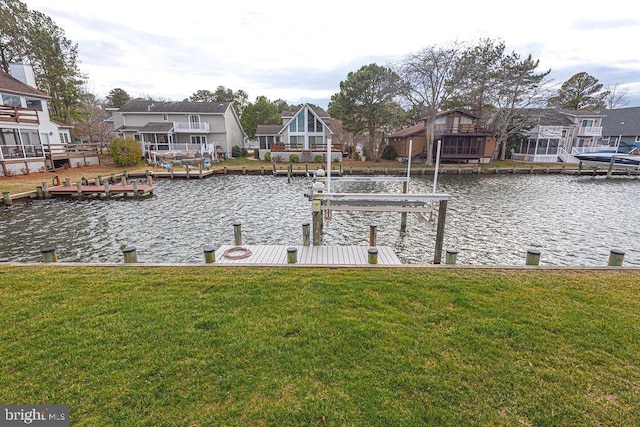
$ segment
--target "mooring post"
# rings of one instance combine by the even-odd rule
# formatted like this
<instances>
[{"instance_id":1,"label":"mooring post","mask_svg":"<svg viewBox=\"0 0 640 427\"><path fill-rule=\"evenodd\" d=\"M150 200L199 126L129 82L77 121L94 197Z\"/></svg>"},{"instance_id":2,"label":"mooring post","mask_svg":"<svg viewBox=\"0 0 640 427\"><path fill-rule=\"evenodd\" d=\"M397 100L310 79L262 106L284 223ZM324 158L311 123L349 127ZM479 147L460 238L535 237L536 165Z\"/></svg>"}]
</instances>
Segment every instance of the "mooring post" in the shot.
<instances>
[{"instance_id":1,"label":"mooring post","mask_svg":"<svg viewBox=\"0 0 640 427\"><path fill-rule=\"evenodd\" d=\"M12 206L12 201L11 197L10 192L3 192L3 201L5 206Z\"/></svg>"},{"instance_id":2,"label":"mooring post","mask_svg":"<svg viewBox=\"0 0 640 427\"><path fill-rule=\"evenodd\" d=\"M135 247L128 247L122 250L124 258L124 262L127 263L136 263L138 262L137 257L137 252Z\"/></svg>"},{"instance_id":3,"label":"mooring post","mask_svg":"<svg viewBox=\"0 0 640 427\"><path fill-rule=\"evenodd\" d=\"M184 166L186 170L186 179L189 180L190 178L190 166L189 164L185 164Z\"/></svg>"},{"instance_id":4,"label":"mooring post","mask_svg":"<svg viewBox=\"0 0 640 427\"><path fill-rule=\"evenodd\" d=\"M349 170L349 174L352 175L353 173L353 167L351 166Z\"/></svg>"},{"instance_id":5,"label":"mooring post","mask_svg":"<svg viewBox=\"0 0 640 427\"><path fill-rule=\"evenodd\" d=\"M138 191L138 183L139 182L135 181L133 183L133 195L134 197L138 197L139 196Z\"/></svg>"},{"instance_id":6,"label":"mooring post","mask_svg":"<svg viewBox=\"0 0 640 427\"><path fill-rule=\"evenodd\" d=\"M623 251L616 249L612 249L610 252L609 260L608 262L608 266L622 266L624 258L625 253Z\"/></svg>"},{"instance_id":7,"label":"mooring post","mask_svg":"<svg viewBox=\"0 0 640 427\"><path fill-rule=\"evenodd\" d=\"M288 247L287 250L287 261L289 264L293 264L297 263L297 248L295 247Z\"/></svg>"},{"instance_id":8,"label":"mooring post","mask_svg":"<svg viewBox=\"0 0 640 427\"><path fill-rule=\"evenodd\" d=\"M121 176L121 185L125 186L126 184L127 186L127 175L124 174L124 172Z\"/></svg>"},{"instance_id":9,"label":"mooring post","mask_svg":"<svg viewBox=\"0 0 640 427\"><path fill-rule=\"evenodd\" d=\"M370 224L369 229L369 246L372 246L370 247L376 246L377 234L377 225L373 224Z\"/></svg>"},{"instance_id":10,"label":"mooring post","mask_svg":"<svg viewBox=\"0 0 640 427\"><path fill-rule=\"evenodd\" d=\"M303 237L302 242L303 240L303 246L310 246L310 222L306 222L302 224L302 231Z\"/></svg>"},{"instance_id":11,"label":"mooring post","mask_svg":"<svg viewBox=\"0 0 640 427\"><path fill-rule=\"evenodd\" d=\"M110 192L109 181L107 180L105 180L103 186L104 184L104 189L105 197L109 198L110 196Z\"/></svg>"},{"instance_id":12,"label":"mooring post","mask_svg":"<svg viewBox=\"0 0 640 427\"><path fill-rule=\"evenodd\" d=\"M376 248L369 248L368 251L368 263L371 264L377 264L378 262L378 249Z\"/></svg>"},{"instance_id":13,"label":"mooring post","mask_svg":"<svg viewBox=\"0 0 640 427\"><path fill-rule=\"evenodd\" d=\"M407 219L407 212L402 212L401 215L401 221L400 232L404 233L405 231L406 233ZM404 181L402 184L404 194L407 194L408 188L407 181Z\"/></svg>"},{"instance_id":14,"label":"mooring post","mask_svg":"<svg viewBox=\"0 0 640 427\"><path fill-rule=\"evenodd\" d=\"M313 246L322 246L323 215L321 210L322 202L319 198L312 201L312 209L313 231Z\"/></svg>"},{"instance_id":15,"label":"mooring post","mask_svg":"<svg viewBox=\"0 0 640 427\"><path fill-rule=\"evenodd\" d=\"M115 183L115 173L111 173L110 176L110 183Z\"/></svg>"},{"instance_id":16,"label":"mooring post","mask_svg":"<svg viewBox=\"0 0 640 427\"><path fill-rule=\"evenodd\" d=\"M44 198L48 199L50 196L48 185L47 181L42 181L42 189Z\"/></svg>"},{"instance_id":17,"label":"mooring post","mask_svg":"<svg viewBox=\"0 0 640 427\"><path fill-rule=\"evenodd\" d=\"M44 196L42 186L36 186L36 190L37 198L40 199L44 199Z\"/></svg>"},{"instance_id":18,"label":"mooring post","mask_svg":"<svg viewBox=\"0 0 640 427\"><path fill-rule=\"evenodd\" d=\"M97 178L96 185L103 185L103 177L100 175L98 175Z\"/></svg>"},{"instance_id":19,"label":"mooring post","mask_svg":"<svg viewBox=\"0 0 640 427\"><path fill-rule=\"evenodd\" d=\"M53 263L58 262L58 258L56 252L56 248L54 247L47 247L41 249L42 258L43 262L48 263Z\"/></svg>"},{"instance_id":20,"label":"mooring post","mask_svg":"<svg viewBox=\"0 0 640 427\"><path fill-rule=\"evenodd\" d=\"M540 251L538 250L530 249L527 251L526 264L526 265L530 265L535 266L539 265L540 261Z\"/></svg>"},{"instance_id":21,"label":"mooring post","mask_svg":"<svg viewBox=\"0 0 640 427\"><path fill-rule=\"evenodd\" d=\"M434 256L434 264L440 264L442 255L445 223L446 217L447 204L447 200L440 200L439 204L436 237Z\"/></svg>"},{"instance_id":22,"label":"mooring post","mask_svg":"<svg viewBox=\"0 0 640 427\"><path fill-rule=\"evenodd\" d=\"M275 162L272 162L272 170L274 176L276 173L276 166Z\"/></svg>"},{"instance_id":23,"label":"mooring post","mask_svg":"<svg viewBox=\"0 0 640 427\"><path fill-rule=\"evenodd\" d=\"M615 156L612 156L610 161L607 173L607 178L611 178L615 162Z\"/></svg>"},{"instance_id":24,"label":"mooring post","mask_svg":"<svg viewBox=\"0 0 640 427\"><path fill-rule=\"evenodd\" d=\"M71 185L70 177L69 179L68 177L64 179L64 184L66 187L70 187Z\"/></svg>"},{"instance_id":25,"label":"mooring post","mask_svg":"<svg viewBox=\"0 0 640 427\"><path fill-rule=\"evenodd\" d=\"M203 167L202 161L201 160L198 164L198 169L199 179L202 179Z\"/></svg>"},{"instance_id":26,"label":"mooring post","mask_svg":"<svg viewBox=\"0 0 640 427\"><path fill-rule=\"evenodd\" d=\"M152 175L147 175L146 180L147 185L153 185L153 179Z\"/></svg>"},{"instance_id":27,"label":"mooring post","mask_svg":"<svg viewBox=\"0 0 640 427\"><path fill-rule=\"evenodd\" d=\"M446 250L446 254L445 263L448 265L452 265L457 263L457 255L458 251L455 249L448 249Z\"/></svg>"},{"instance_id":28,"label":"mooring post","mask_svg":"<svg viewBox=\"0 0 640 427\"><path fill-rule=\"evenodd\" d=\"M308 162L305 162L305 173L307 177L309 175L308 168Z\"/></svg>"},{"instance_id":29,"label":"mooring post","mask_svg":"<svg viewBox=\"0 0 640 427\"><path fill-rule=\"evenodd\" d=\"M78 199L82 199L83 195L82 184L81 182L77 182L76 185L76 191Z\"/></svg>"},{"instance_id":30,"label":"mooring post","mask_svg":"<svg viewBox=\"0 0 640 427\"><path fill-rule=\"evenodd\" d=\"M226 175L228 174L227 168L225 165L223 168L223 174Z\"/></svg>"},{"instance_id":31,"label":"mooring post","mask_svg":"<svg viewBox=\"0 0 640 427\"><path fill-rule=\"evenodd\" d=\"M234 243L237 247L242 245L242 242L241 223L238 222L234 223Z\"/></svg>"},{"instance_id":32,"label":"mooring post","mask_svg":"<svg viewBox=\"0 0 640 427\"><path fill-rule=\"evenodd\" d=\"M204 253L205 263L209 264L214 263L215 263L216 259L215 255L216 249L215 247L211 246L205 246L203 249Z\"/></svg>"},{"instance_id":33,"label":"mooring post","mask_svg":"<svg viewBox=\"0 0 640 427\"><path fill-rule=\"evenodd\" d=\"M261 170L260 168L261 172L261 175L264 175L264 166L261 166Z\"/></svg>"}]
</instances>

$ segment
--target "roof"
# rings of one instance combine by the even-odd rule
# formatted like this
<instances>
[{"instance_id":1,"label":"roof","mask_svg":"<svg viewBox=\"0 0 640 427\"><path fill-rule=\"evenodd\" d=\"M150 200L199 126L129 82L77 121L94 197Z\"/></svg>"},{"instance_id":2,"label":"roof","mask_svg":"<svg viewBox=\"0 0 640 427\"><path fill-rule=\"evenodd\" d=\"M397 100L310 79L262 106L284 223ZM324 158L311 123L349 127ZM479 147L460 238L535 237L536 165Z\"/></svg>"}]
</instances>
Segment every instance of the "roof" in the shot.
<instances>
[{"instance_id":1,"label":"roof","mask_svg":"<svg viewBox=\"0 0 640 427\"><path fill-rule=\"evenodd\" d=\"M602 125L603 129L602 134L604 136L636 136L640 135L640 107L630 107L626 108L603 110L600 112L607 116L602 119Z\"/></svg>"},{"instance_id":2,"label":"roof","mask_svg":"<svg viewBox=\"0 0 640 427\"><path fill-rule=\"evenodd\" d=\"M50 97L45 93L16 79L9 74L5 72L0 70L0 91L8 93L31 96L42 98L46 99Z\"/></svg>"},{"instance_id":3,"label":"roof","mask_svg":"<svg viewBox=\"0 0 640 427\"><path fill-rule=\"evenodd\" d=\"M537 118L538 122L538 125L545 126L557 126L570 127L575 126L575 122L571 118L567 116L566 112L551 108L532 108L524 110L526 114L531 117Z\"/></svg>"},{"instance_id":4,"label":"roof","mask_svg":"<svg viewBox=\"0 0 640 427\"><path fill-rule=\"evenodd\" d=\"M569 115L577 117L593 117L595 118L600 117L604 117L604 115L599 111L577 110L561 110L563 113Z\"/></svg>"},{"instance_id":5,"label":"roof","mask_svg":"<svg viewBox=\"0 0 640 427\"><path fill-rule=\"evenodd\" d=\"M411 136L418 134L423 134L425 130L425 127L423 123L420 123L400 130L388 135L388 138L399 138Z\"/></svg>"},{"instance_id":6,"label":"roof","mask_svg":"<svg viewBox=\"0 0 640 427\"><path fill-rule=\"evenodd\" d=\"M164 102L148 100L131 100L117 111L124 113L193 113L224 114L229 107L230 102Z\"/></svg>"},{"instance_id":7,"label":"roof","mask_svg":"<svg viewBox=\"0 0 640 427\"><path fill-rule=\"evenodd\" d=\"M145 125L139 129L139 132L148 133L158 133L156 132L167 133L173 131L173 123L165 122L150 122Z\"/></svg>"},{"instance_id":8,"label":"roof","mask_svg":"<svg viewBox=\"0 0 640 427\"><path fill-rule=\"evenodd\" d=\"M286 110L281 113L281 118L291 118L297 114L300 110L302 108L306 105L321 119L326 119L330 118L329 114L321 108L317 106L313 106L310 104L302 104L291 108L291 110Z\"/></svg>"},{"instance_id":9,"label":"roof","mask_svg":"<svg viewBox=\"0 0 640 427\"><path fill-rule=\"evenodd\" d=\"M279 134L283 127L282 125L258 125L255 134L258 135L275 135Z\"/></svg>"},{"instance_id":10,"label":"roof","mask_svg":"<svg viewBox=\"0 0 640 427\"><path fill-rule=\"evenodd\" d=\"M450 109L452 110L448 110L437 113L435 117L437 117L437 118L455 114L456 113L476 119L479 119L480 117L473 114L469 112L459 109ZM426 120L430 117L424 117L419 120L424 121Z\"/></svg>"}]
</instances>

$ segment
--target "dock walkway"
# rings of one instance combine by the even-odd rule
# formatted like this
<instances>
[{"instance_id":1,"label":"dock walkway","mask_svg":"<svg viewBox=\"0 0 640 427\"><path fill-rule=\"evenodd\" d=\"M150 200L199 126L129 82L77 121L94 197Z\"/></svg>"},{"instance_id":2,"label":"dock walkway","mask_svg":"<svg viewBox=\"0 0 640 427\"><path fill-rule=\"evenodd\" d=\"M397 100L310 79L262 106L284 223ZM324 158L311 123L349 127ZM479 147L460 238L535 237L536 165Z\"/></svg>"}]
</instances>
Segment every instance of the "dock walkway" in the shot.
<instances>
[{"instance_id":1,"label":"dock walkway","mask_svg":"<svg viewBox=\"0 0 640 427\"><path fill-rule=\"evenodd\" d=\"M288 259L287 249L293 247L297 249L297 264L304 265L368 265L368 252L369 246L297 246L267 245L245 245L238 247L251 252L246 258L231 259L224 256L225 252L238 246L224 245L216 250L215 264L222 264L278 265L288 265ZM378 265L402 265L401 261L390 247L382 246L375 246L378 251ZM234 251L234 254L242 254L244 251Z\"/></svg>"},{"instance_id":2,"label":"dock walkway","mask_svg":"<svg viewBox=\"0 0 640 427\"><path fill-rule=\"evenodd\" d=\"M74 196L80 194L84 196L93 195L98 195L107 196L105 186L101 185L82 185L66 186L62 185L48 188L49 195ZM135 190L133 184L129 184L125 185L113 185L109 186L109 195L124 194L130 194L136 197L140 197L152 194L156 186L152 184L137 184Z\"/></svg>"}]
</instances>

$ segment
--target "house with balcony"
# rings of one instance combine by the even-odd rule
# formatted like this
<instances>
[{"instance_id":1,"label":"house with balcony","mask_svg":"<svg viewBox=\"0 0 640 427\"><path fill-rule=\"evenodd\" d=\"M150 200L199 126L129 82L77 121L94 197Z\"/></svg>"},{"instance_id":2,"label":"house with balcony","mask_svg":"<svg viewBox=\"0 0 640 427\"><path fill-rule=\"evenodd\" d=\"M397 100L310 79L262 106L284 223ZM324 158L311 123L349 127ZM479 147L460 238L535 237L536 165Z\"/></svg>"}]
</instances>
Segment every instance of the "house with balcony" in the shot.
<instances>
[{"instance_id":1,"label":"house with balcony","mask_svg":"<svg viewBox=\"0 0 640 427\"><path fill-rule=\"evenodd\" d=\"M60 132L68 134L68 129L62 130L56 123L50 120L47 104L49 96L36 88L35 79L31 65L12 63L10 67L10 74L0 70L0 176L10 176L44 171L53 166L47 158L45 151L52 144L60 144Z\"/></svg>"},{"instance_id":2,"label":"house with balcony","mask_svg":"<svg viewBox=\"0 0 640 427\"><path fill-rule=\"evenodd\" d=\"M496 143L494 132L491 126L479 123L479 117L459 109L455 109L438 113L433 122L434 148L433 153L428 153L426 136L428 122L426 117L420 123L393 133L388 136L388 144L393 147L398 157L405 158L410 156L419 160L425 160L427 156L431 156L435 161L436 147L435 141L441 140L441 150L440 157L441 161L458 161L484 163L490 162ZM409 153L409 146L413 147Z\"/></svg>"},{"instance_id":3,"label":"house with balcony","mask_svg":"<svg viewBox=\"0 0 640 427\"><path fill-rule=\"evenodd\" d=\"M288 162L295 155L300 162L311 162L319 155L325 162L330 144L330 156L333 161L342 161L342 144L332 142L333 131L330 126L330 117L323 109L307 104L303 104L289 111L283 111L281 115L282 125L258 125L256 131L256 137L259 143L259 158L264 159L266 153L270 153L272 161Z\"/></svg>"},{"instance_id":4,"label":"house with balcony","mask_svg":"<svg viewBox=\"0 0 640 427\"><path fill-rule=\"evenodd\" d=\"M231 102L165 102L137 99L129 102L117 110L112 110L112 120L115 134L124 137L130 137L140 141L145 158L157 155L163 156L172 153L192 154L210 151L224 158L231 157L232 146L243 147L246 136Z\"/></svg>"},{"instance_id":5,"label":"house with balcony","mask_svg":"<svg viewBox=\"0 0 640 427\"><path fill-rule=\"evenodd\" d=\"M602 135L602 120L607 116L599 112L581 111L573 111L541 108L543 109L527 109L524 114L531 119L533 126L523 133L524 137L514 149L511 155L513 160L528 162L554 162L579 163L573 154L599 150L603 148Z\"/></svg>"}]
</instances>

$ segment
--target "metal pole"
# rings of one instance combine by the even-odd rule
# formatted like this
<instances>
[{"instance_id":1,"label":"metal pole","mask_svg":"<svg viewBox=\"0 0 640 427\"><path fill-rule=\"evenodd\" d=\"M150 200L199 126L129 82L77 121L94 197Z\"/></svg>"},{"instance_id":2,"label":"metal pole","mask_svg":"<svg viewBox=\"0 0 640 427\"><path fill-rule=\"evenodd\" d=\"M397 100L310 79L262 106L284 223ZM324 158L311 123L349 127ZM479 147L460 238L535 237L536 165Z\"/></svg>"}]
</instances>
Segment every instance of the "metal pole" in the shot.
<instances>
[{"instance_id":1,"label":"metal pole","mask_svg":"<svg viewBox=\"0 0 640 427\"><path fill-rule=\"evenodd\" d=\"M406 185L404 193L407 193L409 184L411 168L412 148L412 139L410 139L409 142L409 152L408 161L407 174L407 178Z\"/></svg>"},{"instance_id":2,"label":"metal pole","mask_svg":"<svg viewBox=\"0 0 640 427\"><path fill-rule=\"evenodd\" d=\"M441 146L441 140L438 140L437 143L436 164L434 174L433 194L434 193L436 193L438 176L440 160Z\"/></svg>"},{"instance_id":3,"label":"metal pole","mask_svg":"<svg viewBox=\"0 0 640 427\"><path fill-rule=\"evenodd\" d=\"M329 194L331 191L331 167L332 161L331 157L332 139L328 138L327 141L327 169L326 173L327 179L326 181L327 185L327 190L326 190Z\"/></svg>"},{"instance_id":4,"label":"metal pole","mask_svg":"<svg viewBox=\"0 0 640 427\"><path fill-rule=\"evenodd\" d=\"M434 256L434 264L440 264L441 262L443 245L444 233L447 205L447 200L441 200L439 203L438 217L436 237Z\"/></svg>"}]
</instances>

